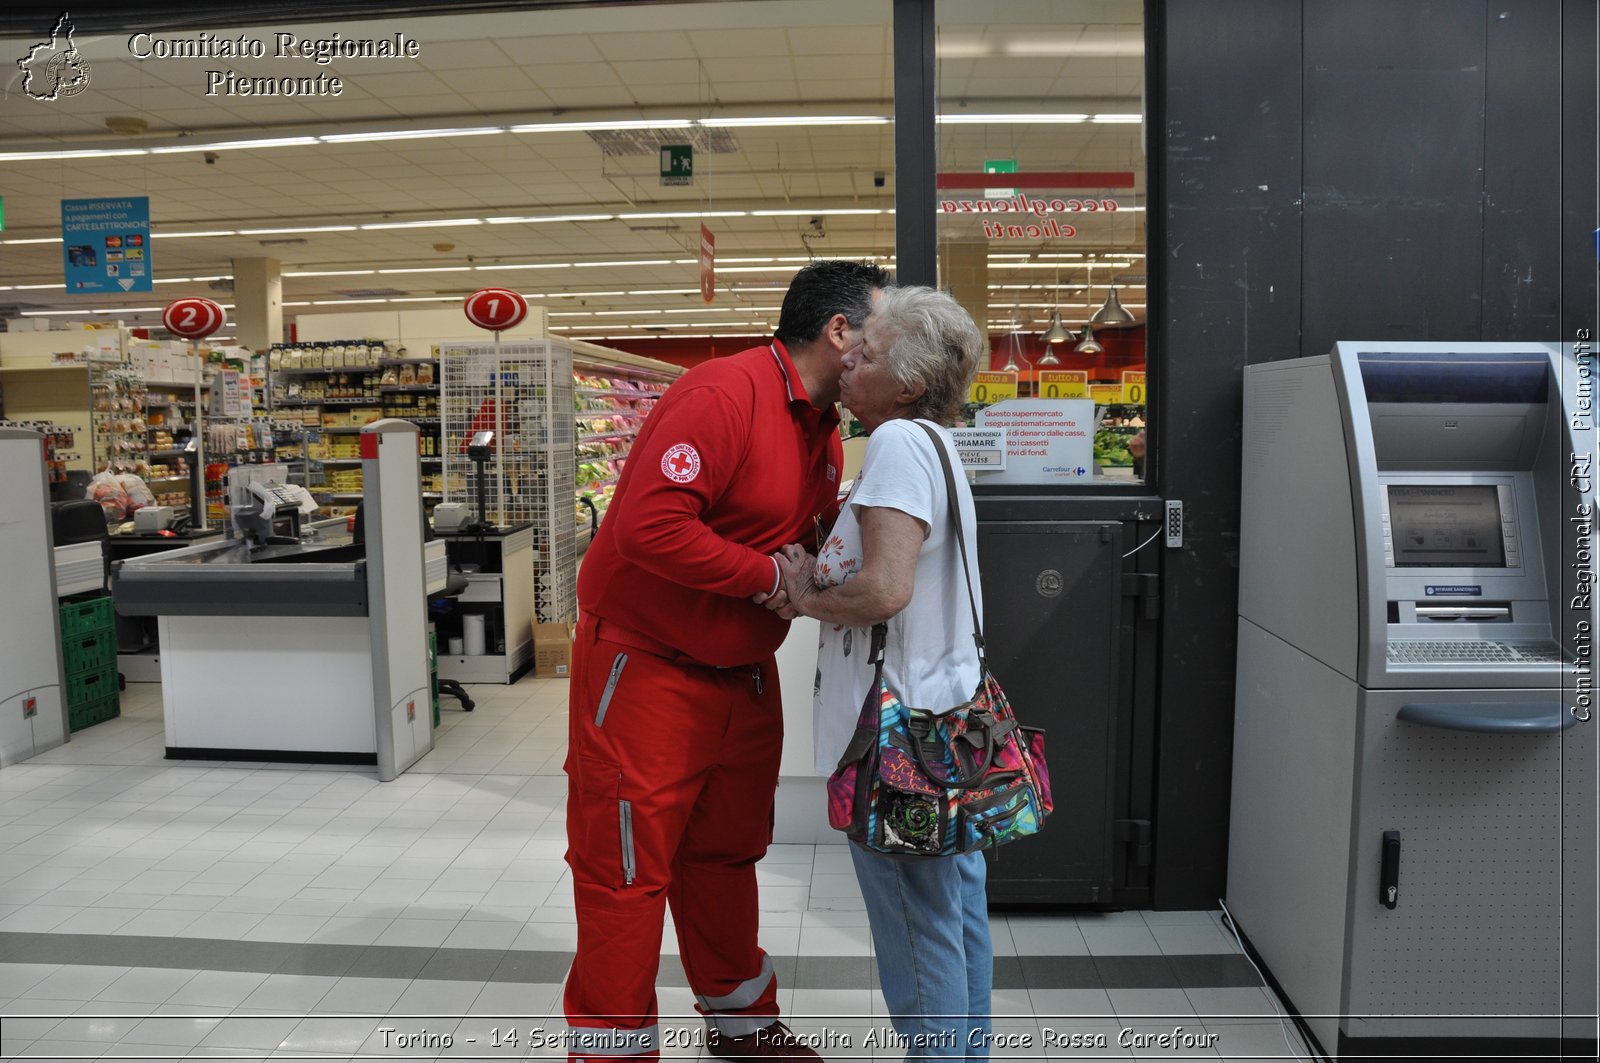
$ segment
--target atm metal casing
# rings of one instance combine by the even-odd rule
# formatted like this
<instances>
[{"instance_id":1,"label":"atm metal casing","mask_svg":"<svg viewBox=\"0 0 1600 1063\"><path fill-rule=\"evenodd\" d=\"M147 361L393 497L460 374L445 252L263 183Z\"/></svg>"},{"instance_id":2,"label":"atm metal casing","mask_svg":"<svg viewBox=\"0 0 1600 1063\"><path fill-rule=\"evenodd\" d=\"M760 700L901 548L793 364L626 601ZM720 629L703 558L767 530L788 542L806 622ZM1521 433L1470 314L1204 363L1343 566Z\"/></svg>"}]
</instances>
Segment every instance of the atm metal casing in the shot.
<instances>
[{"instance_id":1,"label":"atm metal casing","mask_svg":"<svg viewBox=\"0 0 1600 1063\"><path fill-rule=\"evenodd\" d=\"M1427 1043L1461 1039L1511 1049L1564 1038L1594 1046L1596 925L1595 724L1577 719L1586 706L1594 609L1590 599L1593 419L1575 399L1588 382L1574 354L1553 343L1340 343L1326 356L1250 366L1245 377L1238 667L1227 902L1231 915L1308 1027L1335 1056L1422 1051Z\"/></svg>"}]
</instances>

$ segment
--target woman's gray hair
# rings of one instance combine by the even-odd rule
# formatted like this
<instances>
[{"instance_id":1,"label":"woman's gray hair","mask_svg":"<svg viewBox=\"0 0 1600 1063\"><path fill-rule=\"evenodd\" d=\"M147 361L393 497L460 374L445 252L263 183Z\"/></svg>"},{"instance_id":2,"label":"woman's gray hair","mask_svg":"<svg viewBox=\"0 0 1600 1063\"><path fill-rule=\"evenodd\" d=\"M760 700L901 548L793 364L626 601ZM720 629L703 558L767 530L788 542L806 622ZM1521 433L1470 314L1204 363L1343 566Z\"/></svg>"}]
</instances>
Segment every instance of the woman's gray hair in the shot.
<instances>
[{"instance_id":1,"label":"woman's gray hair","mask_svg":"<svg viewBox=\"0 0 1600 1063\"><path fill-rule=\"evenodd\" d=\"M925 389L911 414L946 426L954 422L966 398L987 341L966 310L947 292L917 285L887 288L870 317L894 337L885 358L889 370L898 384L908 388L920 385Z\"/></svg>"}]
</instances>

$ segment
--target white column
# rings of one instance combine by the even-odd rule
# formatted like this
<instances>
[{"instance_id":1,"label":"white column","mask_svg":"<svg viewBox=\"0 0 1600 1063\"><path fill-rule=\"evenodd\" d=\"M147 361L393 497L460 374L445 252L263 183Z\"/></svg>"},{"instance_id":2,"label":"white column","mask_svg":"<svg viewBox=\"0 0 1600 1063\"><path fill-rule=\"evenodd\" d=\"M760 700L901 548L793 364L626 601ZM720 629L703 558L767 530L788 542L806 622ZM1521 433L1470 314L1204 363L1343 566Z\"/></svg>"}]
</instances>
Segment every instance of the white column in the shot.
<instances>
[{"instance_id":1,"label":"white column","mask_svg":"<svg viewBox=\"0 0 1600 1063\"><path fill-rule=\"evenodd\" d=\"M256 351L263 351L283 339L281 263L273 258L233 259L234 301L234 317L236 342Z\"/></svg>"}]
</instances>

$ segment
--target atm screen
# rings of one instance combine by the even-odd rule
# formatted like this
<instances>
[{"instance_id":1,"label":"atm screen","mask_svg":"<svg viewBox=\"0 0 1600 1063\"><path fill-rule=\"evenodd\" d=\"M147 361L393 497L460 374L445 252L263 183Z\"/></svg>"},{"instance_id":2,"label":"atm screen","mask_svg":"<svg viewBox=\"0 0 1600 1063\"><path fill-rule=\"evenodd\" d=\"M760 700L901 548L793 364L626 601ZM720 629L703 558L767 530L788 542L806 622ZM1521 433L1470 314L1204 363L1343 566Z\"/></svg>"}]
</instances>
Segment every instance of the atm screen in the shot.
<instances>
[{"instance_id":1,"label":"atm screen","mask_svg":"<svg viewBox=\"0 0 1600 1063\"><path fill-rule=\"evenodd\" d=\"M1493 485L1392 485L1387 488L1395 566L1417 567L1473 567L1502 568L1506 566L1497 488Z\"/></svg>"}]
</instances>

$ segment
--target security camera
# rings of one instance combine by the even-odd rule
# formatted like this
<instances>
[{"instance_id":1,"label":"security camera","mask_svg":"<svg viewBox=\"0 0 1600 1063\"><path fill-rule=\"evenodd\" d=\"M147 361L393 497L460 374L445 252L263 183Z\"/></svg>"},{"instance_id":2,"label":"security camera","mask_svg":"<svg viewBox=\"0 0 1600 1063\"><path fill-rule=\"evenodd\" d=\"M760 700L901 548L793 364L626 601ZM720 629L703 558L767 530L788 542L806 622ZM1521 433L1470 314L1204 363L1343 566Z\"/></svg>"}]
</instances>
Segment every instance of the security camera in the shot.
<instances>
[{"instance_id":1,"label":"security camera","mask_svg":"<svg viewBox=\"0 0 1600 1063\"><path fill-rule=\"evenodd\" d=\"M206 165L215 165L220 156L214 152L203 152L203 158Z\"/></svg>"},{"instance_id":2,"label":"security camera","mask_svg":"<svg viewBox=\"0 0 1600 1063\"><path fill-rule=\"evenodd\" d=\"M875 188L883 188L886 184L886 174L882 171L876 171L873 176L873 184Z\"/></svg>"}]
</instances>

